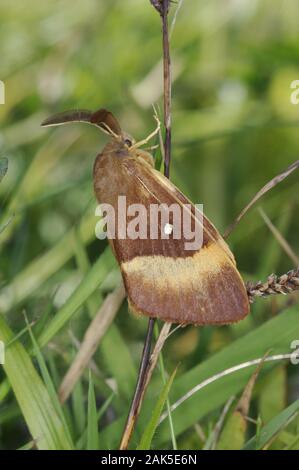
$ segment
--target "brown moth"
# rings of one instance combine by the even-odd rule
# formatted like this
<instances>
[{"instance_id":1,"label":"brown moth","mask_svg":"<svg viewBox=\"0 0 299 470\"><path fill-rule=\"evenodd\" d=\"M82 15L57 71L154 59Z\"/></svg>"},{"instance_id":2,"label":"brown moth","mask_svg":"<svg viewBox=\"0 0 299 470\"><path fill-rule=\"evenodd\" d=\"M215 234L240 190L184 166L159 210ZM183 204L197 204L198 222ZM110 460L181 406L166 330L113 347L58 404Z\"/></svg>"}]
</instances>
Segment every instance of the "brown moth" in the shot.
<instances>
[{"instance_id":1,"label":"brown moth","mask_svg":"<svg viewBox=\"0 0 299 470\"><path fill-rule=\"evenodd\" d=\"M184 211L188 204L193 227L201 223L203 235L202 246L198 249L186 250L186 241L183 235L179 240L170 232L168 238L161 236L162 228L156 239L151 239L149 211L145 215L147 237L134 239L123 237L110 238L109 241L120 267L127 294L130 309L133 313L161 319L172 323L202 325L209 324L225 324L239 321L249 313L249 304L245 285L236 267L235 259L228 246L211 222L203 215L200 223L194 206L170 181L154 168L153 159L150 153L138 148L133 139L122 130L117 120L112 113L104 109L94 112L85 110L69 111L54 116L43 122L42 126L52 126L72 122L85 122L95 125L111 136L111 140L96 158L93 171L94 189L98 202L112 205L117 217L124 214L118 214L118 196L126 196L127 206L138 203L147 208L152 204L161 204L164 208L176 203ZM133 220L127 213L125 219L127 226ZM161 226L161 218L157 218L157 224ZM170 213L169 221L173 223L173 217Z\"/></svg>"}]
</instances>

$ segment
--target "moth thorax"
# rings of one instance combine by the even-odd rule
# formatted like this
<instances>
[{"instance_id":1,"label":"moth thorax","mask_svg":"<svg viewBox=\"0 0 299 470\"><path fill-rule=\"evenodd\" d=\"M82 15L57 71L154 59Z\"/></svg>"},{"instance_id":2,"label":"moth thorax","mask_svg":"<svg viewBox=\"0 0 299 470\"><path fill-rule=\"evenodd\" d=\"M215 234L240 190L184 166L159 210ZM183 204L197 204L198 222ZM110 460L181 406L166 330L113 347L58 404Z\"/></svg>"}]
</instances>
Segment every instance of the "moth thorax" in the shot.
<instances>
[{"instance_id":1,"label":"moth thorax","mask_svg":"<svg viewBox=\"0 0 299 470\"><path fill-rule=\"evenodd\" d=\"M144 150L140 149L134 149L134 156L143 160L147 163L152 167L154 167L154 160L152 155L148 152Z\"/></svg>"}]
</instances>

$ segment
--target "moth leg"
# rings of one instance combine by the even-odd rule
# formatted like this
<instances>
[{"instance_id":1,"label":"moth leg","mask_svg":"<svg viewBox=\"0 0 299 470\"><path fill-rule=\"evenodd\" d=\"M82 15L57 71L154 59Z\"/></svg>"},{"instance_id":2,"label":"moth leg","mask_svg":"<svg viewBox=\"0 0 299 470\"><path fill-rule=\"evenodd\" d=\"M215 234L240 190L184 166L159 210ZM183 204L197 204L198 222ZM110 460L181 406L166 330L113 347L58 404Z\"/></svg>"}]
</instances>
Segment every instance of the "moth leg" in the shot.
<instances>
[{"instance_id":1,"label":"moth leg","mask_svg":"<svg viewBox=\"0 0 299 470\"><path fill-rule=\"evenodd\" d=\"M155 119L157 123L157 126L155 130L144 139L134 144L131 148L136 149L148 143L149 139L150 140L160 132L161 126L160 120L156 117L158 116L154 116Z\"/></svg>"}]
</instances>

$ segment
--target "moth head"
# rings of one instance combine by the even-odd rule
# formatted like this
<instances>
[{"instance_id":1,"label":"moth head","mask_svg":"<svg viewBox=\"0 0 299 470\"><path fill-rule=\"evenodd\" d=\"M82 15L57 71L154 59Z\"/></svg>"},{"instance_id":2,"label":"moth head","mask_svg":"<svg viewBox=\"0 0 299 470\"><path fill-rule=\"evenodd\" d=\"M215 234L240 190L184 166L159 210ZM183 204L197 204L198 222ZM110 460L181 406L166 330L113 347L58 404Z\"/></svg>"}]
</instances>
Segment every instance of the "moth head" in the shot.
<instances>
[{"instance_id":1,"label":"moth head","mask_svg":"<svg viewBox=\"0 0 299 470\"><path fill-rule=\"evenodd\" d=\"M56 114L48 118L42 122L42 127L50 127L57 126L74 122L84 122L95 126L120 144L125 146L128 151L135 154L138 158L140 156L145 160L150 160L152 157L148 153L137 148L142 144L148 141L147 139L136 144L135 139L129 134L122 130L116 117L109 110L102 108L95 112L83 109L71 110ZM141 156L142 152L147 155Z\"/></svg>"},{"instance_id":2,"label":"moth head","mask_svg":"<svg viewBox=\"0 0 299 470\"><path fill-rule=\"evenodd\" d=\"M124 145L129 149L127 150L131 149L134 145L136 141L135 140L131 135L123 131L122 132L122 141Z\"/></svg>"}]
</instances>

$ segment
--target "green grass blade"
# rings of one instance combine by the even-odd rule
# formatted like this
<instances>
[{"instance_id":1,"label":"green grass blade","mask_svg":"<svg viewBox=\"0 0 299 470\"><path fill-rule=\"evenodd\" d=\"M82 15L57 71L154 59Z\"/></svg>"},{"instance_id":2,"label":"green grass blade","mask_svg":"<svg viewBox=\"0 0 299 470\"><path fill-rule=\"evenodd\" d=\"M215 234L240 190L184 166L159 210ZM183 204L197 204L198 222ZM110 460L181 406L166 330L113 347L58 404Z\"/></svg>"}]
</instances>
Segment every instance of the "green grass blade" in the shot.
<instances>
[{"instance_id":1,"label":"green grass blade","mask_svg":"<svg viewBox=\"0 0 299 470\"><path fill-rule=\"evenodd\" d=\"M21 415L21 413L20 409L16 403L14 403L14 404L1 407L0 420L0 427L2 427L4 423L12 422L13 420Z\"/></svg>"},{"instance_id":2,"label":"green grass blade","mask_svg":"<svg viewBox=\"0 0 299 470\"><path fill-rule=\"evenodd\" d=\"M10 284L1 289L0 298L0 311L5 313L9 310L25 300L28 296L32 295L35 291L64 265L74 254L74 243L75 229L70 229L55 246L45 253L35 259L19 273L18 273ZM80 234L85 244L94 237L94 217L86 216L80 225Z\"/></svg>"},{"instance_id":3,"label":"green grass blade","mask_svg":"<svg viewBox=\"0 0 299 470\"><path fill-rule=\"evenodd\" d=\"M74 241L75 247L75 255L77 264L80 271L85 275L90 271L91 267L87 253L86 248L81 238L79 231L77 230L75 233ZM97 312L103 300L103 297L101 293L97 292L88 298L86 303L88 312L90 317L93 318Z\"/></svg>"},{"instance_id":4,"label":"green grass blade","mask_svg":"<svg viewBox=\"0 0 299 470\"><path fill-rule=\"evenodd\" d=\"M263 423L269 422L272 418L280 413L287 405L287 397L286 390L287 384L286 369L287 369L286 365L282 365L271 372L267 375L266 379L262 385L259 395L258 401L259 405L259 412L261 416Z\"/></svg>"},{"instance_id":5,"label":"green grass blade","mask_svg":"<svg viewBox=\"0 0 299 470\"><path fill-rule=\"evenodd\" d=\"M243 450L250 450L261 449L275 437L290 421L299 411L299 399L293 403L276 416L260 430L258 438L256 436L251 439L247 442L243 448Z\"/></svg>"},{"instance_id":6,"label":"green grass blade","mask_svg":"<svg viewBox=\"0 0 299 470\"><path fill-rule=\"evenodd\" d=\"M129 401L134 390L137 372L131 353L118 328L115 324L112 324L103 338L101 342L100 353L104 360L106 369L108 370L112 377L116 378L118 390L122 396L126 397ZM124 368L123 364L127 365Z\"/></svg>"},{"instance_id":7,"label":"green grass blade","mask_svg":"<svg viewBox=\"0 0 299 470\"><path fill-rule=\"evenodd\" d=\"M35 442L33 441L31 441L26 444L18 448L17 450L21 451L32 450L35 446Z\"/></svg>"},{"instance_id":8,"label":"green grass blade","mask_svg":"<svg viewBox=\"0 0 299 470\"><path fill-rule=\"evenodd\" d=\"M45 179L51 169L53 169L63 155L72 144L76 141L79 136L78 130L73 129L66 132L59 132L55 135L52 134L47 142L41 147L32 160L21 180L15 189L15 191L4 214L3 218L9 218L12 214L16 213L17 209L25 203L29 203L35 196L39 194L43 187ZM12 234L14 229L18 224L21 219L20 215L18 214L13 219L9 227L2 237L2 241L7 241ZM2 216L0 219L2 222Z\"/></svg>"},{"instance_id":9,"label":"green grass blade","mask_svg":"<svg viewBox=\"0 0 299 470\"><path fill-rule=\"evenodd\" d=\"M99 423L99 421L106 411L115 396L115 392L112 392L105 401L97 413L97 420ZM87 435L88 431L86 427L83 433L78 440L76 444L76 448L80 450L83 449L87 441Z\"/></svg>"},{"instance_id":10,"label":"green grass blade","mask_svg":"<svg viewBox=\"0 0 299 470\"><path fill-rule=\"evenodd\" d=\"M45 253L35 259L30 263L20 272L16 275L10 284L1 289L0 296L0 312L5 313L15 306L22 302L32 294L63 266L74 255L75 247L74 240L76 228L71 228L56 245ZM79 227L81 237L84 243L89 242L94 236L94 224L95 226L94 216L87 215L83 218Z\"/></svg>"},{"instance_id":11,"label":"green grass blade","mask_svg":"<svg viewBox=\"0 0 299 470\"><path fill-rule=\"evenodd\" d=\"M81 435L85 429L86 421L86 415L84 403L84 398L82 382L83 381L79 380L75 386L71 397L72 403L72 408L76 433L76 435Z\"/></svg>"},{"instance_id":12,"label":"green grass blade","mask_svg":"<svg viewBox=\"0 0 299 470\"><path fill-rule=\"evenodd\" d=\"M234 365L262 356L271 348L271 354L289 353L291 341L299 334L298 314L299 310L298 306L294 306L242 337L235 341L229 346L223 349L176 380L172 392L172 399L177 400L196 385L214 374ZM178 435L207 414L225 403L230 397L239 393L248 381L253 369L251 367L230 376L225 377L197 393L172 413L176 435ZM169 430L165 421L159 429L159 439L164 443L168 438ZM262 371L265 372L275 366L266 363Z\"/></svg>"},{"instance_id":13,"label":"green grass blade","mask_svg":"<svg viewBox=\"0 0 299 470\"><path fill-rule=\"evenodd\" d=\"M80 306L84 304L90 296L99 286L106 276L109 271L115 266L116 262L108 246L97 261L92 267L73 294L70 297L50 322L38 339L39 345L42 347L46 345L66 324L76 312Z\"/></svg>"},{"instance_id":14,"label":"green grass blade","mask_svg":"<svg viewBox=\"0 0 299 470\"><path fill-rule=\"evenodd\" d=\"M28 354L22 345L18 341L14 341L6 350L4 369L19 405L26 423L38 449L61 450L69 450L73 447L62 421L55 408L44 384L35 369ZM14 336L12 332L5 322L4 318L0 314L0 340L7 344Z\"/></svg>"},{"instance_id":15,"label":"green grass blade","mask_svg":"<svg viewBox=\"0 0 299 470\"><path fill-rule=\"evenodd\" d=\"M0 183L6 174L8 169L8 159L5 157L1 157L0 160Z\"/></svg>"},{"instance_id":16,"label":"green grass blade","mask_svg":"<svg viewBox=\"0 0 299 470\"><path fill-rule=\"evenodd\" d=\"M176 368L164 386L156 405L155 406L150 420L144 431L139 444L137 448L139 450L146 450L150 449L151 443L158 425L160 417L166 402L174 379L177 371Z\"/></svg>"},{"instance_id":17,"label":"green grass blade","mask_svg":"<svg viewBox=\"0 0 299 470\"><path fill-rule=\"evenodd\" d=\"M89 378L88 401L87 425L87 450L98 450L99 446L98 425L95 394L93 382L91 373L89 370Z\"/></svg>"},{"instance_id":18,"label":"green grass blade","mask_svg":"<svg viewBox=\"0 0 299 470\"><path fill-rule=\"evenodd\" d=\"M41 373L44 382L48 392L49 396L56 411L62 422L67 436L70 442L72 442L72 439L65 418L62 408L60 403L52 380L50 375L45 361L39 347L37 342L29 325L27 320L27 324L29 331L30 337L33 345L35 357L36 357Z\"/></svg>"},{"instance_id":19,"label":"green grass blade","mask_svg":"<svg viewBox=\"0 0 299 470\"><path fill-rule=\"evenodd\" d=\"M10 385L8 381L6 380L4 380L0 385L0 402L1 402L5 399L8 394L10 390Z\"/></svg>"}]
</instances>

